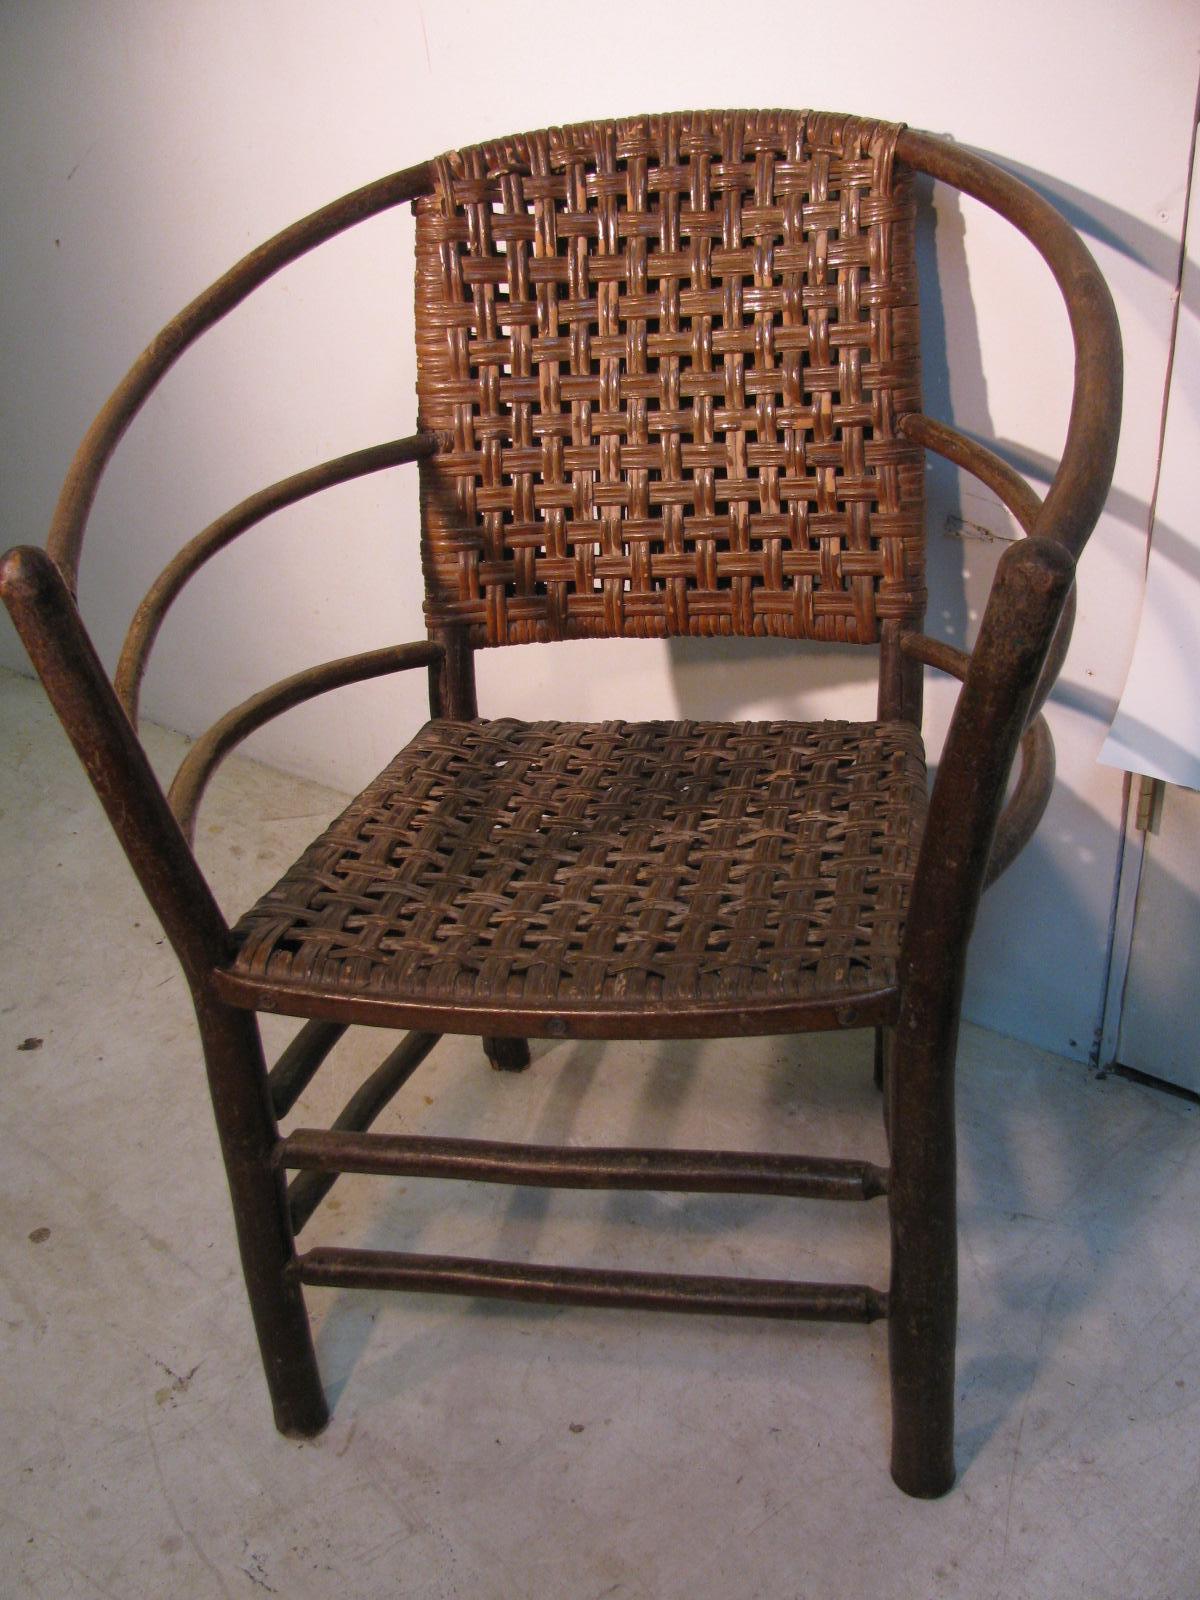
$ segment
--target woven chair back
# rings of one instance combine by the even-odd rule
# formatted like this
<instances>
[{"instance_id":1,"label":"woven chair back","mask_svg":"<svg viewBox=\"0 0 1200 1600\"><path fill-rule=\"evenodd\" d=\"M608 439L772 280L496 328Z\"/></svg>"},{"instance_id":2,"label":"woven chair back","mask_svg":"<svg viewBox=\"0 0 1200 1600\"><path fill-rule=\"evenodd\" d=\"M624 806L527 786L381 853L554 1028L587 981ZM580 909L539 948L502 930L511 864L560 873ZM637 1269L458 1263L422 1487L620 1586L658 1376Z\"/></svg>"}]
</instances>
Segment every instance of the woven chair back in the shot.
<instances>
[{"instance_id":1,"label":"woven chair back","mask_svg":"<svg viewBox=\"0 0 1200 1600\"><path fill-rule=\"evenodd\" d=\"M919 625L925 606L922 453L898 435L897 418L921 407L911 176L893 160L898 127L848 117L777 111L643 117L557 128L451 152L435 162L435 192L416 202L419 425L441 435L441 449L422 466L423 556L429 626L465 625L475 646L590 636L775 635L873 644L888 619Z\"/></svg>"}]
</instances>

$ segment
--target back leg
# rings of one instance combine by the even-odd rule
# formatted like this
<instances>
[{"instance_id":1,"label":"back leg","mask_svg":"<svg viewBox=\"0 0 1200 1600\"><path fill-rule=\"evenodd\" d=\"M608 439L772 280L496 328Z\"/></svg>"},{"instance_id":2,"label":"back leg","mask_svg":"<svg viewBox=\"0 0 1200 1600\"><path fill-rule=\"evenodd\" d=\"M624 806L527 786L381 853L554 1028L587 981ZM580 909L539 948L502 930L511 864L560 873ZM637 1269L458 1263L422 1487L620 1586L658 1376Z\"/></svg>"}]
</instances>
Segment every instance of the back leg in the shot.
<instances>
[{"instance_id":1,"label":"back leg","mask_svg":"<svg viewBox=\"0 0 1200 1600\"><path fill-rule=\"evenodd\" d=\"M483 1044L485 1053L494 1071L520 1072L529 1066L531 1058L528 1041L518 1038L484 1037Z\"/></svg>"}]
</instances>

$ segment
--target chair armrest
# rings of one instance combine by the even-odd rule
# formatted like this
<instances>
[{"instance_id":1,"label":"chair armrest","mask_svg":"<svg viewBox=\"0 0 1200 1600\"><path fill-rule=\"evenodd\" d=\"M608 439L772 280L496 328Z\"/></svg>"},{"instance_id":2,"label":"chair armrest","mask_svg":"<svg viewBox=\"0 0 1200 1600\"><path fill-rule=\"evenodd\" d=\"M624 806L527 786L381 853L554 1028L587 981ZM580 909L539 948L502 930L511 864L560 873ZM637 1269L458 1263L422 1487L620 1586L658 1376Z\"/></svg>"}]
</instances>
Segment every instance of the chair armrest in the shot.
<instances>
[{"instance_id":1,"label":"chair armrest","mask_svg":"<svg viewBox=\"0 0 1200 1600\"><path fill-rule=\"evenodd\" d=\"M145 752L122 711L78 611L64 574L46 551L34 546L10 550L0 561L0 593L40 679L146 895L173 946L194 992L201 993L212 970L226 961L231 950L229 929L170 809Z\"/></svg>"}]
</instances>

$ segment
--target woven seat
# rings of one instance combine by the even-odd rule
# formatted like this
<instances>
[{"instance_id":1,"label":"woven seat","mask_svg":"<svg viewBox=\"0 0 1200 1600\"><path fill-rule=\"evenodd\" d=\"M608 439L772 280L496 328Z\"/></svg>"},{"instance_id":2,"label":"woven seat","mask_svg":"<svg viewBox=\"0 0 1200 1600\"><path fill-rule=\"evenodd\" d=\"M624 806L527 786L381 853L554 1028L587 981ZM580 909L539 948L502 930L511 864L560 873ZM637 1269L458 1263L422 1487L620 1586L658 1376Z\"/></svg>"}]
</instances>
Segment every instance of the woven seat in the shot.
<instances>
[{"instance_id":1,"label":"woven seat","mask_svg":"<svg viewBox=\"0 0 1200 1600\"><path fill-rule=\"evenodd\" d=\"M422 1006L608 1011L644 1024L643 1012L686 1003L698 1034L729 1023L724 1013L757 1001L846 1007L859 997L880 1006L894 991L904 914L926 805L921 736L908 723L536 723L431 721L237 925L237 974L279 987Z\"/></svg>"},{"instance_id":2,"label":"woven seat","mask_svg":"<svg viewBox=\"0 0 1200 1600\"><path fill-rule=\"evenodd\" d=\"M0 563L0 592L191 985L264 1373L280 1431L311 1437L329 1418L302 1291L308 1286L490 1295L541 1302L889 1324L893 1478L908 1494L940 1495L952 1484L956 1325L955 1049L968 939L981 893L1032 836L1053 785L1053 746L1040 710L1067 648L1075 561L1096 521L1112 474L1120 409L1120 342L1110 298L1085 248L1043 200L987 161L925 133L848 115L777 110L683 112L551 128L456 149L347 195L269 240L193 301L146 349L90 428L65 483L45 550L15 549ZM284 265L366 218L411 201L415 209L417 430L296 473L223 513L171 559L137 608L110 684L73 599L87 517L110 454L150 392L189 344ZM495 1068L556 1072L565 1053L533 1059L529 1040L729 1037L871 1027L889 1160L801 1153L552 1146L379 1130L373 1124L445 1034L475 1034ZM251 695L195 740L165 796L136 734L140 680L167 609L203 564L266 517L324 488L408 463L419 470L419 530L402 531L423 574L425 638L323 663ZM442 1257L298 1243L340 1174L887 1203L892 1246L888 1287ZM1065 296L1076 348L1076 389L1063 459L1044 500L997 455L921 411L916 216L921 172L977 198L1012 221L1043 255ZM874 722L480 721L475 655L588 638L639 640L785 641L793 686L815 641L871 652L879 670ZM198 804L221 757L273 717L331 688L413 668L427 671L431 721L267 894L230 928L191 850ZM1003 555L971 654L921 633L926 605L925 454L932 449L981 479L1029 536ZM281 1127L350 1024L408 1030L322 1128ZM921 726L924 667L964 680L927 804ZM256 1012L305 1018L269 1068Z\"/></svg>"}]
</instances>

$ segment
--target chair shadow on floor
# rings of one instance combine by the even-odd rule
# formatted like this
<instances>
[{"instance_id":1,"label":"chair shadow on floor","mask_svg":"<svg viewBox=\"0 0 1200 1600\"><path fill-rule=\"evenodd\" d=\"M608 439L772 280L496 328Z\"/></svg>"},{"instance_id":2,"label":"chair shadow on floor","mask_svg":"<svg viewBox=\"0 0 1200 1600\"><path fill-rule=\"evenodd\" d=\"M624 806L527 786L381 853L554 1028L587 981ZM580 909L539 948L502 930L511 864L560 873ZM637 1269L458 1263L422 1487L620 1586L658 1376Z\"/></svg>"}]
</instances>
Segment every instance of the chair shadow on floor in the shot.
<instances>
[{"instance_id":1,"label":"chair shadow on floor","mask_svg":"<svg viewBox=\"0 0 1200 1600\"><path fill-rule=\"evenodd\" d=\"M618 1041L534 1046L532 1067L514 1079L492 1079L474 1041L444 1041L448 1061L434 1090L435 1108L400 1097L387 1118L398 1132L456 1132L557 1144L713 1145L886 1157L883 1132L864 1139L864 1123L878 1117L878 1094L872 1083L872 1035L864 1032L748 1041L731 1046L719 1041L634 1046ZM361 1192L355 1232L372 1248L435 1251L457 1247L453 1238L498 1259L573 1259L572 1254L603 1257L606 1265L726 1272L750 1268L762 1276L786 1276L802 1265L817 1276L884 1280L888 1255L886 1211L821 1202L730 1196L522 1189L505 1194L486 1184L453 1187L454 1218L439 1212L439 1194L414 1206L414 1186ZM343 1292L321 1313L316 1345L334 1402L368 1354L382 1298ZM593 1333L606 1324L618 1335L622 1324L608 1313L475 1300L456 1306L455 1316L532 1331L566 1315L582 1319L573 1357L601 1360ZM697 1339L675 1333L681 1323L701 1323L720 1341L733 1331L717 1329L715 1319L689 1317L641 1324L636 1357L641 1366L685 1367L696 1359ZM817 1324L753 1321L753 1345L728 1344L730 1361L757 1360L767 1347L800 1377L805 1343L832 1336ZM863 1397L883 1439L887 1419L886 1334L879 1326L857 1330L855 1358L875 1352L879 1394ZM390 1346L376 1379L390 1395L418 1383L413 1366ZM498 1117L480 1103L495 1094L506 1102ZM386 1311L394 1327L407 1310L403 1303ZM602 1360L619 1359L612 1340ZM707 1243L719 1254L697 1259ZM320 1238L322 1213L309 1225ZM755 1052L748 1064L732 1052Z\"/></svg>"}]
</instances>

